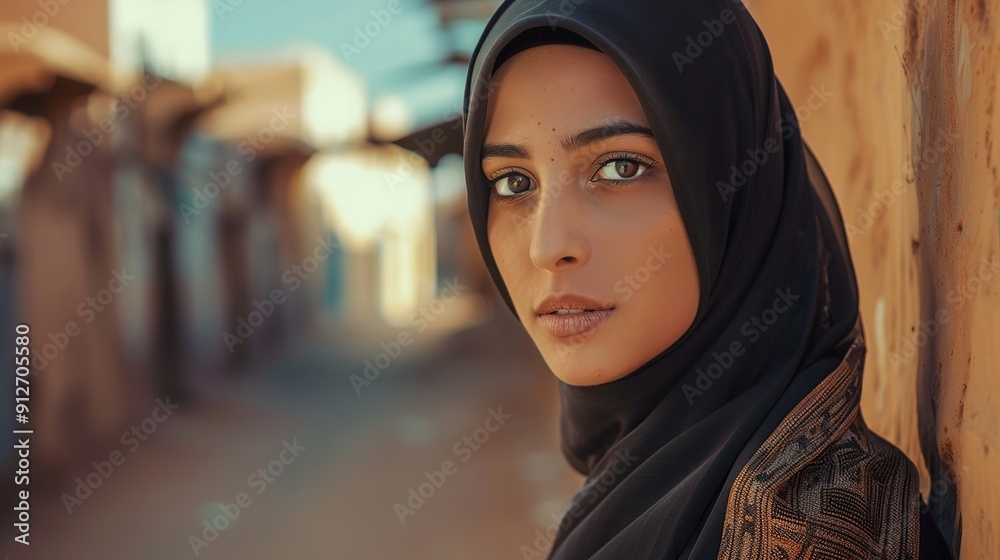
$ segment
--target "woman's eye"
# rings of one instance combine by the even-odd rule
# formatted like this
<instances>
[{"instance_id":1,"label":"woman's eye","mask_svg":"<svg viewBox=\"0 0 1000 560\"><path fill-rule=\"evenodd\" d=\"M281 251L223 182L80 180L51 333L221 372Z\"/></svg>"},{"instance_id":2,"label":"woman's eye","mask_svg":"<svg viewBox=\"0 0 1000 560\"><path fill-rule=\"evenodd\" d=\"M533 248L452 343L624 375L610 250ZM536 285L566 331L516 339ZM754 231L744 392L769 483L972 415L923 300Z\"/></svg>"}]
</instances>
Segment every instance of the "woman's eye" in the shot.
<instances>
[{"instance_id":1,"label":"woman's eye","mask_svg":"<svg viewBox=\"0 0 1000 560\"><path fill-rule=\"evenodd\" d=\"M614 181L618 181L632 179L642 174L646 170L647 165L628 159L616 159L607 162L600 168L595 176L595 179Z\"/></svg>"},{"instance_id":2,"label":"woman's eye","mask_svg":"<svg viewBox=\"0 0 1000 560\"><path fill-rule=\"evenodd\" d=\"M531 181L529 177L520 173L511 173L494 181L494 186L498 195L507 197L519 195L532 189Z\"/></svg>"}]
</instances>

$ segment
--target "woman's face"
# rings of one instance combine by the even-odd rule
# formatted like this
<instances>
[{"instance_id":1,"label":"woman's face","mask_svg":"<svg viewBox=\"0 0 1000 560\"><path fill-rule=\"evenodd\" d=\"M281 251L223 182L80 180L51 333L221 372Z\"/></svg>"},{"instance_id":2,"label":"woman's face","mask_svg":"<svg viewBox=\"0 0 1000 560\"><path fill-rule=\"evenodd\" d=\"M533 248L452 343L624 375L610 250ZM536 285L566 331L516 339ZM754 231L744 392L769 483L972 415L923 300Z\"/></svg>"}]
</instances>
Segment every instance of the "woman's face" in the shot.
<instances>
[{"instance_id":1,"label":"woman's face","mask_svg":"<svg viewBox=\"0 0 1000 560\"><path fill-rule=\"evenodd\" d=\"M487 240L520 319L550 368L561 380L574 386L605 383L628 374L675 342L691 325L699 304L699 283L694 256L661 155L636 94L613 62L599 51L568 45L546 45L523 51L504 63L496 72L489 102L481 166L491 185Z\"/></svg>"}]
</instances>

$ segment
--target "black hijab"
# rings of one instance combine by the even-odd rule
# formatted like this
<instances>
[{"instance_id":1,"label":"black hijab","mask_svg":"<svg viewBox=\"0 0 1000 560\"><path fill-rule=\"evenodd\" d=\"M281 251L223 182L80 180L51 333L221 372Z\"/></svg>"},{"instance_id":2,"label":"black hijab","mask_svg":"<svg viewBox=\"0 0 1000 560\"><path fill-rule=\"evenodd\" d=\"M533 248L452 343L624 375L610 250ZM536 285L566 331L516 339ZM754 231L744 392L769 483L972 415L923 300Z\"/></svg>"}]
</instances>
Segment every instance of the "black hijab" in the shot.
<instances>
[{"instance_id":1,"label":"black hijab","mask_svg":"<svg viewBox=\"0 0 1000 560\"><path fill-rule=\"evenodd\" d=\"M490 20L472 58L464 100L465 156L469 211L482 256L497 287L512 312L514 308L488 245L486 230L490 184L482 173L480 158L490 81L498 62L529 44L552 42L590 43L617 64L638 96L659 145L696 258L701 293L697 316L688 331L674 344L623 378L595 386L571 386L560 382L562 451L570 464L588 478L559 527L551 558L577 559L716 558L729 488L746 461L797 403L838 366L861 333L857 288L840 213L825 176L801 138L795 111L775 74L766 41L745 7L736 0L634 0L627 3L557 0L506 0Z\"/></svg>"}]
</instances>

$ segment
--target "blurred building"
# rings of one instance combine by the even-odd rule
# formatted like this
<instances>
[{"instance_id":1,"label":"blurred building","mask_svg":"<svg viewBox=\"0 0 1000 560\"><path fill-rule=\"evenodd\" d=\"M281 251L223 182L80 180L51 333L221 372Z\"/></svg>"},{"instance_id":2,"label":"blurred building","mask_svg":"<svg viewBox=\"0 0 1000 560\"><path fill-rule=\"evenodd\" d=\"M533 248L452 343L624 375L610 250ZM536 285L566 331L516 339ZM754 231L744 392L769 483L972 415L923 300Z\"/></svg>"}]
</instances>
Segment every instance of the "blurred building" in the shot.
<instances>
[{"instance_id":1,"label":"blurred building","mask_svg":"<svg viewBox=\"0 0 1000 560\"><path fill-rule=\"evenodd\" d=\"M300 48L273 59L261 61L239 61L216 68L213 73L226 92L228 102L205 114L198 122L198 139L211 145L215 156L200 159L222 166L213 171L202 168L202 183L192 181L186 194L188 220L219 239L221 273L224 280L223 329L232 332L258 307L274 305L276 317L267 322L251 343L226 343L238 363L264 340L279 340L294 327L321 322L325 313L337 313L342 301L341 278L344 274L344 256L338 233L331 224L323 222L317 193L310 191L303 166L324 146L355 145L365 137L366 129L364 93L356 79L337 65L329 54L313 48ZM193 159L206 152L201 149L192 151Z\"/></svg>"},{"instance_id":2,"label":"blurred building","mask_svg":"<svg viewBox=\"0 0 1000 560\"><path fill-rule=\"evenodd\" d=\"M0 29L9 40L0 47L0 325L11 330L18 320L31 324L35 375L31 421L39 434L37 464L61 470L116 442L123 428L156 396L187 404L225 384L232 371L246 371L279 352L303 333L317 331L347 354L425 322L441 337L486 319L496 295L478 255L467 214L461 157L460 76L472 48L459 30L482 14L439 10L439 23L451 39L443 60L400 72L373 93L368 79L321 47L301 45L212 62L209 52L209 4L201 0L161 4L150 1L100 0L82 3L55 0L0 5Z\"/></svg>"},{"instance_id":3,"label":"blurred building","mask_svg":"<svg viewBox=\"0 0 1000 560\"><path fill-rule=\"evenodd\" d=\"M107 67L118 71L137 72L145 65L154 66L159 74L171 79L192 81L209 71L210 59L208 25L209 8L205 0L178 0L167 3L150 0L88 0L84 2L65 0L33 1L17 0L0 4L0 20L13 26L5 36L15 53L30 44L41 30L54 29L72 37L106 60Z\"/></svg>"},{"instance_id":4,"label":"blurred building","mask_svg":"<svg viewBox=\"0 0 1000 560\"><path fill-rule=\"evenodd\" d=\"M190 118L208 103L187 84L171 81L170 76L193 78L205 73L208 65L207 19L203 2L181 2L167 9L151 2L52 2L5 3L0 9L0 22L6 38L0 61L0 136L10 139L0 147L6 234L5 291L13 302L4 322L20 318L31 326L34 374L31 422L37 430L37 462L43 467L70 463L85 450L114 441L137 404L134 395L151 391L164 396L178 390L178 362L172 362L178 326L169 312L176 294L169 206L171 181Z\"/></svg>"}]
</instances>

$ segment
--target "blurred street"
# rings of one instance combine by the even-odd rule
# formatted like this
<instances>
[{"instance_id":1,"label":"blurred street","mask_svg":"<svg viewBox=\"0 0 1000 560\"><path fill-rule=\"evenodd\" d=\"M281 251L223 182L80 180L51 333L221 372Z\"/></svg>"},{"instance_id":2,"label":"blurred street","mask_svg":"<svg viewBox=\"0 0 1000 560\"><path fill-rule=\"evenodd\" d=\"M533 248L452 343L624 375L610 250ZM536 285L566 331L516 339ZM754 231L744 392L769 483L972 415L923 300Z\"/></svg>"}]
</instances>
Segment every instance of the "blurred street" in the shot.
<instances>
[{"instance_id":1,"label":"blurred street","mask_svg":"<svg viewBox=\"0 0 1000 560\"><path fill-rule=\"evenodd\" d=\"M388 1L316 6L298 2L243 8L206 0L46 2L20 0L0 6L0 26L8 40L0 45L0 332L16 333L18 342L0 346L0 362L11 365L11 382L0 387L0 426L8 431L0 456L8 515L0 558L190 559L418 558L439 559L543 557L551 543L550 529L581 481L559 456L555 382L525 334L499 300L478 253L468 214L461 150L460 94L471 50L497 2Z\"/></svg>"},{"instance_id":2,"label":"blurred street","mask_svg":"<svg viewBox=\"0 0 1000 560\"><path fill-rule=\"evenodd\" d=\"M397 557L400 550L412 559L522 558L521 545L535 547L535 530L551 523L550 513L562 513L581 478L571 472L558 452L555 382L512 319L504 318L458 334L428 350L404 354L358 396L347 378L364 361L329 351L333 341L316 336L298 342L283 355L273 357L227 391L201 397L207 402L176 410L133 454L125 450L125 461L69 515L60 494L74 492L75 479L33 498L31 548L8 543L1 554L20 559L86 558L163 560L182 558L380 559ZM446 459L457 463L457 470L412 514L397 515L394 503L406 504L409 489L427 481L423 471L439 470ZM195 552L189 537L203 538L204 522L222 514L221 504L233 504L241 491L252 500L215 539ZM475 451L456 456L454 445L483 425L491 408L511 417ZM305 448L270 483L248 486L248 477L278 457L285 440ZM71 475L85 479L95 468L83 466Z\"/></svg>"}]
</instances>

